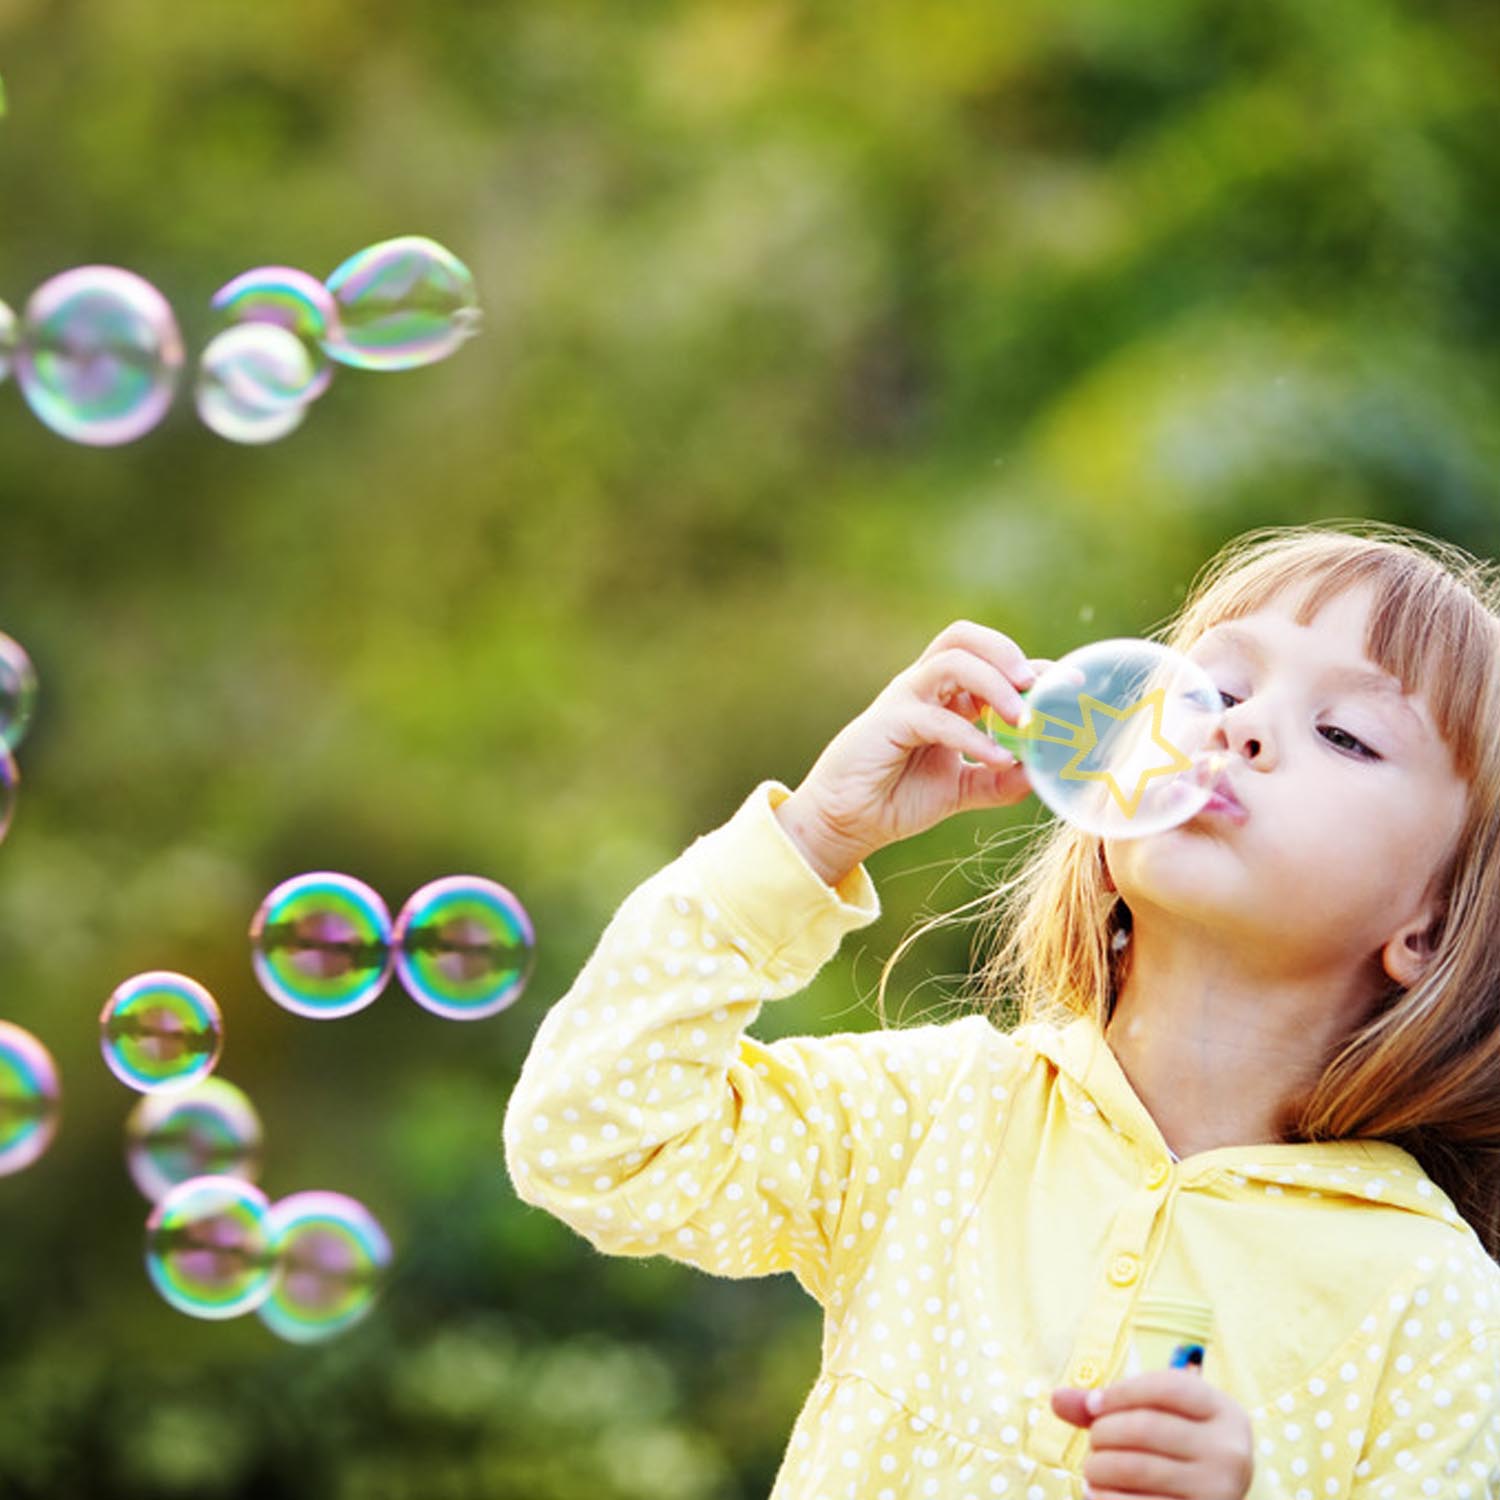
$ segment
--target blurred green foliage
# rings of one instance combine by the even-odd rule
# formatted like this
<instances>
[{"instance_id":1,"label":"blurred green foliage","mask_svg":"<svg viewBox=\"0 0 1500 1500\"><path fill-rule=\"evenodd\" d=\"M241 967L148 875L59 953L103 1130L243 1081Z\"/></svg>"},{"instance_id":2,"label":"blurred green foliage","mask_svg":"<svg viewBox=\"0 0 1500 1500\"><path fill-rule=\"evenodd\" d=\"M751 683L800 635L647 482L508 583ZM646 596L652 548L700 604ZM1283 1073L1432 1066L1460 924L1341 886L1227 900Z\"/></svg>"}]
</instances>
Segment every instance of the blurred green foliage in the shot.
<instances>
[{"instance_id":1,"label":"blurred green foliage","mask_svg":"<svg viewBox=\"0 0 1500 1500\"><path fill-rule=\"evenodd\" d=\"M197 350L213 290L251 264L290 263L322 275L363 244L408 231L438 238L476 271L487 330L445 365L389 377L343 372L300 432L264 450L230 446L198 426L184 397L164 427L129 448L92 451L55 438L0 386L0 624L33 652L44 686L14 830L0 853L0 1013L37 1032L64 1070L65 1120L50 1154L0 1187L0 1495L449 1500L748 1500L767 1491L818 1359L819 1312L789 1279L734 1284L661 1261L610 1261L512 1196L498 1149L504 1102L541 1013L566 987L622 896L769 775L795 784L826 740L951 618L983 618L1040 655L1157 626L1219 543L1251 525L1360 514L1421 527L1488 554L1500 545L1500 89L1500 10L1462 0L1147 4L740 0L624 6L262 0L250 6L0 0L0 296L18 307L45 276L88 261L128 265L166 291ZM366 1200L398 1243L398 1278L371 1319L324 1348L280 1347L255 1319L200 1325L158 1301L140 1266L144 1206L123 1172L120 1130L131 1101L98 1059L95 1018L113 985L145 966L185 969L220 996L229 1032L221 1073L251 1092L267 1125L267 1192L327 1186ZM473 870L510 884L537 920L540 966L521 1004L482 1026L441 1024L399 993L341 1023L298 1021L255 989L243 935L259 896L286 875L321 866L360 875L396 905L430 877ZM953 863L1037 811L960 818L872 861L887 910L804 993L762 1014L757 1035L866 1028L879 965L918 916L971 896L992 862ZM940 1014L969 944L952 930L925 938L894 976L894 1011Z\"/></svg>"}]
</instances>

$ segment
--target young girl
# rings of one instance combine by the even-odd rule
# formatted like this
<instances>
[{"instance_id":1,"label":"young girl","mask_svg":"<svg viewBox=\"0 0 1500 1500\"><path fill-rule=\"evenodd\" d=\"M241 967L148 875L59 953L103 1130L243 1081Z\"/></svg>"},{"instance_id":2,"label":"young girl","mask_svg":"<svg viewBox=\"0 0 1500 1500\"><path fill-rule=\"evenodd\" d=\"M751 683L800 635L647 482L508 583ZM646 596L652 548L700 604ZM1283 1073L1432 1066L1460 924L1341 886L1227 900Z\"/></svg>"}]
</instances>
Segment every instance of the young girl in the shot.
<instances>
[{"instance_id":1,"label":"young girl","mask_svg":"<svg viewBox=\"0 0 1500 1500\"><path fill-rule=\"evenodd\" d=\"M833 740L795 792L773 780L625 900L575 984L544 1018L504 1117L505 1156L516 1190L612 1255L668 1255L724 1277L791 1271L826 1310L821 1371L793 1429L774 1500L1061 1500L1082 1495L1213 1500L1500 1496L1500 1078L1500 586L1491 567L1417 533L1367 525L1264 529L1234 542L1201 574L1165 640L1203 664L1223 696L1224 796L1176 830L1112 841L1054 822L995 900L1002 928L982 985L1021 1007L1009 1032L979 1013L947 1024L762 1042L744 1034L764 1003L796 992L879 907L863 859L959 810L1016 803L1029 790L1024 770L973 723L987 704L1014 724L1034 666L1011 639L979 624L954 623ZM1187 1304L1212 1320L1204 1369L1136 1367L1150 1309Z\"/></svg>"}]
</instances>

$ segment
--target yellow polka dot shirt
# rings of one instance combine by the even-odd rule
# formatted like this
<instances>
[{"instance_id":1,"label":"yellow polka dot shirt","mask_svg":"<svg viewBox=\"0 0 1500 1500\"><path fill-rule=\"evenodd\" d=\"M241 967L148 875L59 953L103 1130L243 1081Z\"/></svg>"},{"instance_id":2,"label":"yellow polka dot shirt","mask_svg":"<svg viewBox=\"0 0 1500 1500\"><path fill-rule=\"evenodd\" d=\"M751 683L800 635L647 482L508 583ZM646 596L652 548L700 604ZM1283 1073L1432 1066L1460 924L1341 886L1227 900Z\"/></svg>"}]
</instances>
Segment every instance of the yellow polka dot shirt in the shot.
<instances>
[{"instance_id":1,"label":"yellow polka dot shirt","mask_svg":"<svg viewBox=\"0 0 1500 1500\"><path fill-rule=\"evenodd\" d=\"M1380 1140L1220 1148L1176 1160L1093 1022L1033 1023L1004 1034L980 1014L939 1025L759 1041L745 1033L763 1004L802 989L848 933L879 916L878 898L863 866L831 888L810 869L773 814L787 787L764 782L737 812L626 898L569 992L545 1015L505 1112L504 1157L518 1196L560 1218L607 1255L668 1256L724 1277L791 1273L825 1310L820 1371L795 1424L771 1500L1078 1500L1089 1435L1051 1414L1054 1387L1104 1385L1123 1376L1142 1299L1169 1294L1211 1307L1214 1324L1203 1375L1246 1408L1255 1433L1253 1500L1500 1497L1500 1268L1411 1154Z\"/></svg>"}]
</instances>

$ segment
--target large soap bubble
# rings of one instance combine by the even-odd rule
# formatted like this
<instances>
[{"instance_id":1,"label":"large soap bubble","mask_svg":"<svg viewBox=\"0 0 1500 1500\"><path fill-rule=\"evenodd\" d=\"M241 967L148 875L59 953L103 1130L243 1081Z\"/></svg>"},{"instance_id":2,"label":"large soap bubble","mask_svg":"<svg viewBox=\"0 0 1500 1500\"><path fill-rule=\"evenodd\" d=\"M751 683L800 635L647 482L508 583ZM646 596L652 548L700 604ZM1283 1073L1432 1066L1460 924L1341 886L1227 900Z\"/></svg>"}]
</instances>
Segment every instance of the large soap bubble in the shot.
<instances>
[{"instance_id":1,"label":"large soap bubble","mask_svg":"<svg viewBox=\"0 0 1500 1500\"><path fill-rule=\"evenodd\" d=\"M210 1175L187 1180L171 1189L154 1207L146 1224L146 1265L149 1276L164 1300L181 1311L203 1319L227 1319L251 1311L270 1293L275 1265L266 1225L269 1202L259 1188L231 1176Z\"/></svg>"},{"instance_id":2,"label":"large soap bubble","mask_svg":"<svg viewBox=\"0 0 1500 1500\"><path fill-rule=\"evenodd\" d=\"M20 643L4 632L0 632L0 747L14 751L24 737L33 716L38 689L37 675L29 656Z\"/></svg>"},{"instance_id":3,"label":"large soap bubble","mask_svg":"<svg viewBox=\"0 0 1500 1500\"><path fill-rule=\"evenodd\" d=\"M136 274L120 267L91 265L64 272L41 285L28 301L21 322L15 373L28 403L42 421L65 438L88 445L111 446L137 440L160 422L172 403L184 357L183 341L170 306L157 290Z\"/></svg>"},{"instance_id":4,"label":"large soap bubble","mask_svg":"<svg viewBox=\"0 0 1500 1500\"><path fill-rule=\"evenodd\" d=\"M1179 825L1203 810L1213 795L1212 783L1227 758L1209 744L1222 719L1222 701L1209 675L1191 659L1157 642L1119 637L1080 647L1045 668L1022 698L1024 713L1016 728L987 708L980 721L996 740L1017 753L1039 798L1054 812L1086 831L1110 838L1142 837Z\"/></svg>"},{"instance_id":5,"label":"large soap bubble","mask_svg":"<svg viewBox=\"0 0 1500 1500\"><path fill-rule=\"evenodd\" d=\"M246 271L221 287L211 301L212 308L226 324L265 323L283 328L297 337L313 360L314 372L310 386L300 399L311 401L324 393L332 379L333 369L322 346L327 341L337 341L342 330L338 307L330 290L310 274L290 267L272 265Z\"/></svg>"},{"instance_id":6,"label":"large soap bubble","mask_svg":"<svg viewBox=\"0 0 1500 1500\"><path fill-rule=\"evenodd\" d=\"M526 911L514 894L496 882L476 876L450 876L424 885L409 898L398 916L394 933L397 972L408 993L424 1008L447 1019L468 1020L493 1015L518 999L531 972L536 935Z\"/></svg>"},{"instance_id":7,"label":"large soap bubble","mask_svg":"<svg viewBox=\"0 0 1500 1500\"><path fill-rule=\"evenodd\" d=\"M406 236L375 244L350 257L328 277L327 286L339 306L341 325L324 343L328 354L345 365L380 371L406 370L442 360L479 331L481 317L474 280L468 268L444 247L423 236Z\"/></svg>"},{"instance_id":8,"label":"large soap bubble","mask_svg":"<svg viewBox=\"0 0 1500 1500\"><path fill-rule=\"evenodd\" d=\"M392 971L391 920L387 906L375 890L355 878L333 872L312 872L283 881L269 893L253 917L250 932L254 972L265 991L285 1008L297 1014L318 1019L340 1018L372 1003L384 989Z\"/></svg>"},{"instance_id":9,"label":"large soap bubble","mask_svg":"<svg viewBox=\"0 0 1500 1500\"><path fill-rule=\"evenodd\" d=\"M223 1046L223 1024L220 1009L209 991L190 977L169 971L147 971L121 983L106 1002L100 1016L101 1050L108 1067L125 1085L143 1092L170 1091L199 1083L212 1072Z\"/></svg>"},{"instance_id":10,"label":"large soap bubble","mask_svg":"<svg viewBox=\"0 0 1500 1500\"><path fill-rule=\"evenodd\" d=\"M46 1047L34 1035L14 1023L0 1020L0 1176L16 1173L33 1164L48 1148L56 1133L60 1112L60 1084L56 1066Z\"/></svg>"},{"instance_id":11,"label":"large soap bubble","mask_svg":"<svg viewBox=\"0 0 1500 1500\"><path fill-rule=\"evenodd\" d=\"M392 1260L391 1245L381 1225L362 1203L339 1193L306 1190L275 1202L267 1217L267 1231L276 1265L271 1292L257 1308L257 1316L278 1336L290 1342L307 1343L327 1339L347 1329L367 1314L382 1286Z\"/></svg>"},{"instance_id":12,"label":"large soap bubble","mask_svg":"<svg viewBox=\"0 0 1500 1500\"><path fill-rule=\"evenodd\" d=\"M143 1094L126 1122L126 1163L133 1181L147 1199L155 1203L180 1182L207 1175L226 1176L252 1182L258 1178L263 1134L260 1118L248 1097L229 1081L211 1076L183 1090Z\"/></svg>"},{"instance_id":13,"label":"large soap bubble","mask_svg":"<svg viewBox=\"0 0 1500 1500\"><path fill-rule=\"evenodd\" d=\"M304 345L293 333L272 323L235 324L215 336L202 353L195 390L195 403L202 422L219 435L234 442L253 444L275 441L301 425L315 380L314 361Z\"/></svg>"}]
</instances>

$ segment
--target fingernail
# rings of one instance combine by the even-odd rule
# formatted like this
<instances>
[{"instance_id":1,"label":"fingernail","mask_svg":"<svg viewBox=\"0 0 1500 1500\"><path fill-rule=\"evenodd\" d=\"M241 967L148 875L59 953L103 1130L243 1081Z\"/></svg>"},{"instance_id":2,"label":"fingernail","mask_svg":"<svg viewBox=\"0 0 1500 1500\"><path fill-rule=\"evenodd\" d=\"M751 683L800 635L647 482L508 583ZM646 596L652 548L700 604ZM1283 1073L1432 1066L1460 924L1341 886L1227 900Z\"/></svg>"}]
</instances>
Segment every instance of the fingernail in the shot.
<instances>
[{"instance_id":1,"label":"fingernail","mask_svg":"<svg viewBox=\"0 0 1500 1500\"><path fill-rule=\"evenodd\" d=\"M1088 1411L1092 1414L1097 1414L1102 1404L1102 1396L1100 1392L1096 1390L1090 1392L1086 1398L1085 1404Z\"/></svg>"}]
</instances>

